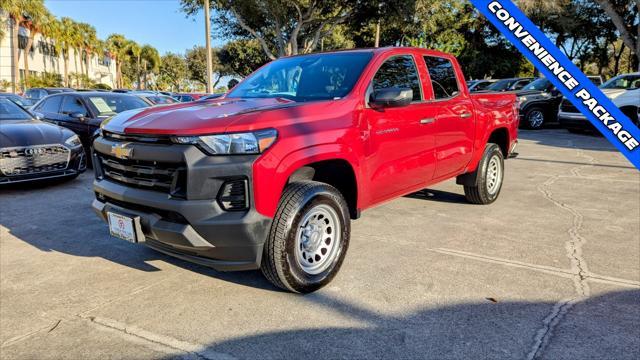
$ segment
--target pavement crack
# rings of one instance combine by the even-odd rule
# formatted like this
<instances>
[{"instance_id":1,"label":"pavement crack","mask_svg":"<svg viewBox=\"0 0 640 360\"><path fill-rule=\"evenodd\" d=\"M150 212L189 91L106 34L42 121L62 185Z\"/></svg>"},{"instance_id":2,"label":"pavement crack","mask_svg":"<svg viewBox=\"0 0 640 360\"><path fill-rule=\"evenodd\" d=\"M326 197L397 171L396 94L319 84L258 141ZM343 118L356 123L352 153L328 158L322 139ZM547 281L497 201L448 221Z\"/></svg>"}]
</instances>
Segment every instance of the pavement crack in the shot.
<instances>
[{"instance_id":1,"label":"pavement crack","mask_svg":"<svg viewBox=\"0 0 640 360\"><path fill-rule=\"evenodd\" d=\"M559 208L569 213L572 217L571 225L567 231L569 236L569 240L565 242L566 255L569 259L571 264L572 277L576 293L573 298L561 300L555 304L551 312L543 321L543 325L537 332L535 337L533 346L527 356L528 360L537 359L541 357L544 350L549 343L553 335L555 327L561 322L568 311L579 301L590 296L590 288L587 280L590 274L588 268L586 260L583 256L582 248L587 241L580 233L584 220L584 216L580 211L556 198L550 188L557 180L561 178L561 175L552 175L543 183L537 187L538 191L549 201ZM577 149L572 140L568 140L568 146L576 149L578 157L586 158L588 163L574 167L570 171L573 176L581 178L583 176L580 171L584 168L592 166L596 163L593 157L586 155L582 149Z\"/></svg>"},{"instance_id":2,"label":"pavement crack","mask_svg":"<svg viewBox=\"0 0 640 360\"><path fill-rule=\"evenodd\" d=\"M174 355L181 354L183 358L188 358L206 360L216 360L220 359L229 360L236 359L231 355L214 351L205 346L198 344L194 344L167 336L155 333L130 325L115 320L99 317L77 315L82 319L88 321L92 324L108 331L115 331L129 340L159 351Z\"/></svg>"},{"instance_id":3,"label":"pavement crack","mask_svg":"<svg viewBox=\"0 0 640 360\"><path fill-rule=\"evenodd\" d=\"M48 333L50 333L55 330L62 321L60 318L48 331Z\"/></svg>"}]
</instances>

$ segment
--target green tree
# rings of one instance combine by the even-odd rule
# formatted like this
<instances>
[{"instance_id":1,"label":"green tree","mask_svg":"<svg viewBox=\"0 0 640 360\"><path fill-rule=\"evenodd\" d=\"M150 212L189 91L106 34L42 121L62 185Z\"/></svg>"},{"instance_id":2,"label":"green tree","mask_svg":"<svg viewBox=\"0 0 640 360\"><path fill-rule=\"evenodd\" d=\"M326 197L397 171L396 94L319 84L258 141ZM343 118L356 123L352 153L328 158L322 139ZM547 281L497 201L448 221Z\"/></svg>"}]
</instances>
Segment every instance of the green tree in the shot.
<instances>
[{"instance_id":1,"label":"green tree","mask_svg":"<svg viewBox=\"0 0 640 360\"><path fill-rule=\"evenodd\" d=\"M602 8L609 17L619 33L622 40L626 47L630 49L635 56L635 66L640 72L640 0L631 1L629 0L595 0Z\"/></svg>"},{"instance_id":2,"label":"green tree","mask_svg":"<svg viewBox=\"0 0 640 360\"><path fill-rule=\"evenodd\" d=\"M123 88L122 75L122 63L126 61L127 54L126 51L127 39L123 35L119 34L112 34L107 37L106 44L108 50L111 57L116 60L116 87Z\"/></svg>"},{"instance_id":3,"label":"green tree","mask_svg":"<svg viewBox=\"0 0 640 360\"><path fill-rule=\"evenodd\" d=\"M226 68L229 75L247 76L252 72L269 61L268 57L263 52L257 40L252 39L250 40L237 40L228 42L219 52L218 56L221 64Z\"/></svg>"},{"instance_id":4,"label":"green tree","mask_svg":"<svg viewBox=\"0 0 640 360\"><path fill-rule=\"evenodd\" d=\"M142 49L139 44L135 42L130 40L125 47L128 58L132 60L128 62L134 76L131 79L135 78L137 80L136 85L136 89L140 90L142 81L141 76L141 61Z\"/></svg>"},{"instance_id":5,"label":"green tree","mask_svg":"<svg viewBox=\"0 0 640 360\"><path fill-rule=\"evenodd\" d=\"M214 26L224 38L255 39L267 57L271 59L287 55L293 55L315 51L323 38L332 33L338 25L344 23L353 12L357 2L350 0L313 1L307 0L212 0L210 5L216 15L213 18ZM194 15L202 9L203 4L202 0L181 0L183 11L189 15Z\"/></svg>"},{"instance_id":6,"label":"green tree","mask_svg":"<svg viewBox=\"0 0 640 360\"><path fill-rule=\"evenodd\" d=\"M163 89L167 89L180 92L182 83L185 81L188 75L187 67L185 59L180 55L172 53L167 53L161 57L158 82Z\"/></svg>"},{"instance_id":7,"label":"green tree","mask_svg":"<svg viewBox=\"0 0 640 360\"><path fill-rule=\"evenodd\" d=\"M140 70L142 73L142 88L147 90L149 83L149 79L150 75L158 72L160 65L161 60L158 51L153 47L149 45L145 45L141 47L141 52L140 56L141 66Z\"/></svg>"},{"instance_id":8,"label":"green tree","mask_svg":"<svg viewBox=\"0 0 640 360\"><path fill-rule=\"evenodd\" d=\"M196 46L186 52L185 58L190 79L204 85L207 85L206 58L206 49L200 46ZM217 85L223 76L227 75L228 71L226 67L221 62L219 59L220 50L214 48L212 51L212 73L216 75L213 81L213 88Z\"/></svg>"}]
</instances>

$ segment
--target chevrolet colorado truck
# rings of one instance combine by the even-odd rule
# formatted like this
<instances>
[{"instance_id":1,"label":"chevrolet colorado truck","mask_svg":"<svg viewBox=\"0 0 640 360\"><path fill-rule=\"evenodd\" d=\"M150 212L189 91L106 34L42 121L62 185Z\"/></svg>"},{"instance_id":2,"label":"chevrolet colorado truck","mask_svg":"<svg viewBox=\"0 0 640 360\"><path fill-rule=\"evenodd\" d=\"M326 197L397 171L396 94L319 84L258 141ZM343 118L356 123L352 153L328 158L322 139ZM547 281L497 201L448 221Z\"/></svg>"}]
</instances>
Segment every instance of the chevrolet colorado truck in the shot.
<instances>
[{"instance_id":1,"label":"chevrolet colorado truck","mask_svg":"<svg viewBox=\"0 0 640 360\"><path fill-rule=\"evenodd\" d=\"M311 292L329 283L342 265L350 240L350 221L358 218L363 210L455 177L471 203L488 204L496 200L502 187L505 158L515 155L519 114L514 93L469 93L457 59L445 53L412 48L376 48L313 54L278 59L257 70L220 99L125 111L103 122L100 136L94 141L95 191L94 211L109 224L110 234L129 241L144 244L166 254L224 271L258 269L277 287L299 293Z\"/></svg>"}]
</instances>

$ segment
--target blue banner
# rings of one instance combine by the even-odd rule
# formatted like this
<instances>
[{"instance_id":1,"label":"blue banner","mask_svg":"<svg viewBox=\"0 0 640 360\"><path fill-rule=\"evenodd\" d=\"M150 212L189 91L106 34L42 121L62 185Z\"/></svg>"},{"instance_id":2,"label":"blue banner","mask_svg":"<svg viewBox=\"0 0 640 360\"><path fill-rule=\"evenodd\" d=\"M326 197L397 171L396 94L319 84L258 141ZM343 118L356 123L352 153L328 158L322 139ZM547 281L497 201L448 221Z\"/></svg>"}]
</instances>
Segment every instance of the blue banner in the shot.
<instances>
[{"instance_id":1,"label":"blue banner","mask_svg":"<svg viewBox=\"0 0 640 360\"><path fill-rule=\"evenodd\" d=\"M640 169L640 130L592 82L509 0L470 0L488 20L534 64L562 93L565 97L583 113L587 118L636 168Z\"/></svg>"}]
</instances>

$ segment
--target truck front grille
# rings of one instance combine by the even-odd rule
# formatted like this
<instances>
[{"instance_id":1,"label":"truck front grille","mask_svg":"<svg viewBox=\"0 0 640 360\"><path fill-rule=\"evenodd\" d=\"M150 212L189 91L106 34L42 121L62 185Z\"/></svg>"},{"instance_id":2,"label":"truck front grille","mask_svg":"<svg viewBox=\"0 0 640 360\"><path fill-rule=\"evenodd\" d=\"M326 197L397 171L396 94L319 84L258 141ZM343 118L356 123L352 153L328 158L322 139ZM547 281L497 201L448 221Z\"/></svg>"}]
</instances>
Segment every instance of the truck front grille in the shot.
<instances>
[{"instance_id":1,"label":"truck front grille","mask_svg":"<svg viewBox=\"0 0 640 360\"><path fill-rule=\"evenodd\" d=\"M67 169L70 158L70 150L62 145L56 144L42 145L24 147L4 148L0 149L0 172L6 176L15 176L35 174L59 171Z\"/></svg>"},{"instance_id":2,"label":"truck front grille","mask_svg":"<svg viewBox=\"0 0 640 360\"><path fill-rule=\"evenodd\" d=\"M561 102L560 111L570 113L579 113L580 111L569 101L565 99Z\"/></svg>"},{"instance_id":3,"label":"truck front grille","mask_svg":"<svg viewBox=\"0 0 640 360\"><path fill-rule=\"evenodd\" d=\"M144 189L165 192L177 197L184 197L185 193L186 175L186 167L175 163L166 163L154 161L145 161L139 160L121 159L98 153L97 155L99 160L103 176L109 180L129 186Z\"/></svg>"}]
</instances>

